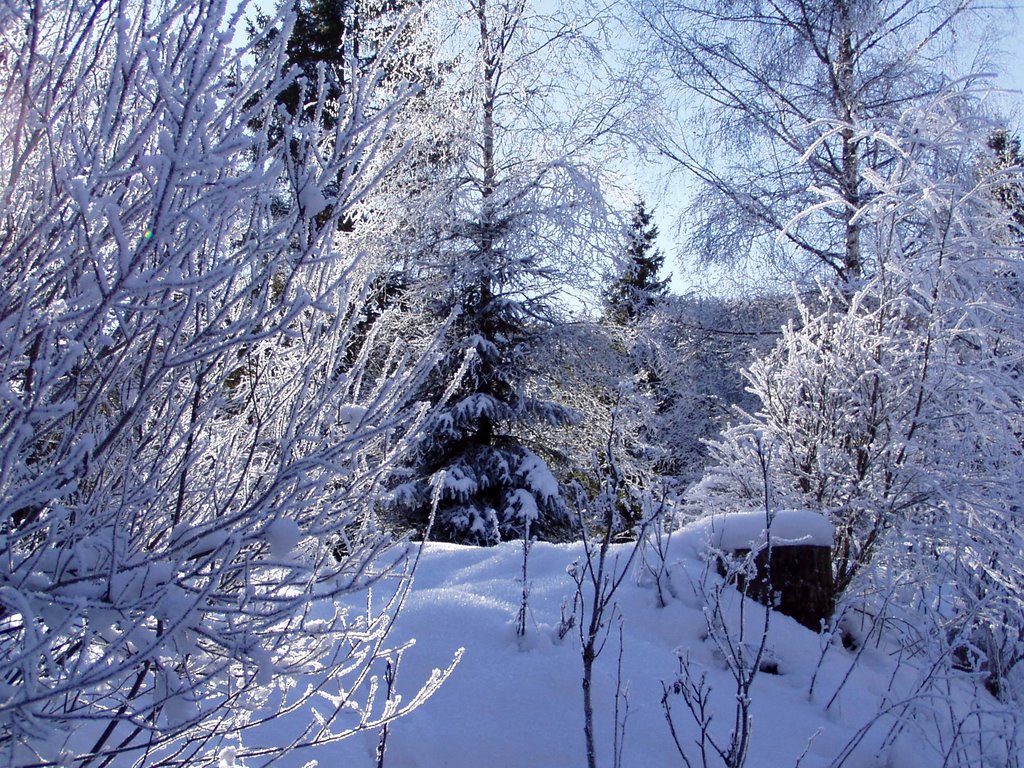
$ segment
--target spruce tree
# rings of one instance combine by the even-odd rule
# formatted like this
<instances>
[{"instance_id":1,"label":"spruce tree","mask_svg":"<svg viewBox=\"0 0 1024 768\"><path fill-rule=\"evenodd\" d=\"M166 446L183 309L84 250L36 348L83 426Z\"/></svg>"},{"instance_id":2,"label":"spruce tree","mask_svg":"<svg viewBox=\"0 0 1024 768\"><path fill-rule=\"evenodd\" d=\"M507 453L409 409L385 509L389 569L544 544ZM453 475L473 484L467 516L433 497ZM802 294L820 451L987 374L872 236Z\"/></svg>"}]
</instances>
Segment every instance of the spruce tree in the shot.
<instances>
[{"instance_id":1,"label":"spruce tree","mask_svg":"<svg viewBox=\"0 0 1024 768\"><path fill-rule=\"evenodd\" d=\"M444 250L449 262L446 285L434 302L436 317L449 316L444 355L424 390L435 410L428 421L417 461L409 467L407 481L395 490L394 499L404 522L424 531L432 519L431 539L488 545L519 536L557 538L565 534L571 523L558 483L543 457L545 450L527 437L531 427L572 423L576 414L539 393L533 369L541 344L556 318L550 299L549 253L539 246L535 234L543 218L560 209L561 201L548 200L551 170L525 171L518 155L508 159L502 149L507 130L496 116L509 94L497 85L511 76L506 55L517 43L523 9L521 4L474 0L479 62L473 85L478 96L476 130L461 173L465 179L453 197L458 216Z\"/></svg>"},{"instance_id":2,"label":"spruce tree","mask_svg":"<svg viewBox=\"0 0 1024 768\"><path fill-rule=\"evenodd\" d=\"M664 261L664 254L654 246L659 232L653 222L653 214L647 210L643 200L638 200L635 204L625 252L625 263L621 272L605 292L606 312L612 322L622 325L633 323L649 312L667 292L668 279L659 280L658 276Z\"/></svg>"},{"instance_id":3,"label":"spruce tree","mask_svg":"<svg viewBox=\"0 0 1024 768\"><path fill-rule=\"evenodd\" d=\"M991 170L1005 174L1008 170L1024 168L1024 155L1021 150L1021 138L1017 135L1011 134L1003 129L998 129L991 134L987 142L988 147L993 153L996 159ZM992 192L1000 204L1010 215L1011 239L1019 243L1024 241L1024 186L1017 180L1011 180L1006 183L998 184Z\"/></svg>"},{"instance_id":4,"label":"spruce tree","mask_svg":"<svg viewBox=\"0 0 1024 768\"><path fill-rule=\"evenodd\" d=\"M573 420L572 411L528 392L529 360L546 328L531 321L530 303L507 294L488 274L462 281L440 305L441 311L450 309L454 317L445 341L448 349L424 390L436 404L433 416L427 422L418 460L410 472L412 480L399 488L395 496L406 520L422 531L436 511L430 539L487 545L525 535L556 539L568 529L569 521L556 479L541 456L524 440L522 427L528 423L567 424ZM478 261L480 252L466 256Z\"/></svg>"},{"instance_id":5,"label":"spruce tree","mask_svg":"<svg viewBox=\"0 0 1024 768\"><path fill-rule=\"evenodd\" d=\"M419 4L414 0L292 0L294 21L286 45L286 65L298 68L298 78L276 98L293 117L302 109L310 120L318 116L324 127L331 128L347 102L356 95L351 84L365 79L380 70L377 89L390 89L403 80L425 90L436 81L438 74L417 39L416 25L410 21L410 13ZM260 11L250 26L250 35L267 26L271 19ZM323 100L319 102L316 97L321 81L325 91Z\"/></svg>"}]
</instances>

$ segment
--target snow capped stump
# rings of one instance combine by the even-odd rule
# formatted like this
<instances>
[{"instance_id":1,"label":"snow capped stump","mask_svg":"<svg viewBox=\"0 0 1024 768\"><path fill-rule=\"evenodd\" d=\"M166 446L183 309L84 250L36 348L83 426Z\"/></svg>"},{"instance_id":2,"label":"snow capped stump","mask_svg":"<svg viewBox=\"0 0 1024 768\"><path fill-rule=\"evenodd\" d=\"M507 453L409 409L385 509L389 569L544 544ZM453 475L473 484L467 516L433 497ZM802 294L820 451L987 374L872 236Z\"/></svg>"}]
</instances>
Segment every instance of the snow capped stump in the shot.
<instances>
[{"instance_id":1,"label":"snow capped stump","mask_svg":"<svg viewBox=\"0 0 1024 768\"><path fill-rule=\"evenodd\" d=\"M767 584L766 572L767 550L760 551L754 560L758 576L748 584L742 574L737 574L736 585L740 591L746 590L747 596L767 605L770 598L773 609L793 618L801 624L815 631L821 631L822 621L828 622L834 608L834 595L831 565L831 547L811 545L787 545L781 546L773 544L771 562L771 585ZM750 550L735 550L736 556L745 556Z\"/></svg>"},{"instance_id":2,"label":"snow capped stump","mask_svg":"<svg viewBox=\"0 0 1024 768\"><path fill-rule=\"evenodd\" d=\"M830 522L820 513L806 510L788 510L775 513L771 523L771 539L770 582L765 517L764 513L738 513L711 517L706 524L710 547L742 559L752 551L757 552L754 562L756 575L748 582L746 575L742 573L736 575L736 587L748 596L793 618L801 624L816 631L821 630L821 622L829 620L834 609L835 596L831 562L831 551L834 531ZM719 572L725 575L725 563L719 558Z\"/></svg>"}]
</instances>

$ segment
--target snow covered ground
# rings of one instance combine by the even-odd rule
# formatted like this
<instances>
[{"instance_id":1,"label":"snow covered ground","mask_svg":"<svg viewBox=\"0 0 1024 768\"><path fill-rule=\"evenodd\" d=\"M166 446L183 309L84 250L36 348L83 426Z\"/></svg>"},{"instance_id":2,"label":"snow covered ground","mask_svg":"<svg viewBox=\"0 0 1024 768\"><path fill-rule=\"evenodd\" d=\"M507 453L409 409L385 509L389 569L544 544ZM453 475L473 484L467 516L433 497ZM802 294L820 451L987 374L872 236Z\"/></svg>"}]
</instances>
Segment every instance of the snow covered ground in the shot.
<instances>
[{"instance_id":1,"label":"snow covered ground","mask_svg":"<svg viewBox=\"0 0 1024 768\"><path fill-rule=\"evenodd\" d=\"M392 635L393 642L417 638L400 665L397 687L409 697L436 667L446 667L461 647L466 650L452 676L430 701L390 727L385 764L389 768L550 768L585 765L582 707L580 637L576 628L560 640L557 632L563 604L572 605L575 586L566 569L583 555L582 544L534 544L529 560L529 619L526 640L517 640L514 627L521 594L522 547L516 542L490 548L427 544L413 588ZM772 614L767 648L778 674L759 673L752 687L753 734L747 765L756 768L846 766L850 768L927 768L943 766L954 724L948 720L949 701L960 710L980 703L998 714L1000 704L970 685L948 687L945 702L924 694L917 684L926 673L882 643L868 643L858 652L823 639L783 615ZM719 581L705 566L707 525L676 532L667 550L673 596L659 608L656 591L637 562L617 597L621 621L621 682L629 698L621 765L627 768L665 768L685 765L674 744L661 705L663 686L676 678L681 653L688 654L696 678L705 673L713 712L712 733L726 740L734 720L736 684L707 630L704 593ZM594 694L599 766L613 766L614 711L620 643L617 619L596 665ZM375 766L376 730L327 746L286 756L286 765ZM974 730L980 765L1008 765L1007 746L982 717L961 724ZM698 733L680 695L670 697L680 738L694 766L702 764L694 741ZM764 621L763 607L747 602L748 640L758 641ZM740 600L731 588L723 592L729 622L737 619ZM906 699L918 714L894 733L895 720L879 711L907 714ZM629 545L617 545L612 554L625 559ZM274 740L275 724L260 739ZM261 740L250 736L243 749Z\"/></svg>"}]
</instances>

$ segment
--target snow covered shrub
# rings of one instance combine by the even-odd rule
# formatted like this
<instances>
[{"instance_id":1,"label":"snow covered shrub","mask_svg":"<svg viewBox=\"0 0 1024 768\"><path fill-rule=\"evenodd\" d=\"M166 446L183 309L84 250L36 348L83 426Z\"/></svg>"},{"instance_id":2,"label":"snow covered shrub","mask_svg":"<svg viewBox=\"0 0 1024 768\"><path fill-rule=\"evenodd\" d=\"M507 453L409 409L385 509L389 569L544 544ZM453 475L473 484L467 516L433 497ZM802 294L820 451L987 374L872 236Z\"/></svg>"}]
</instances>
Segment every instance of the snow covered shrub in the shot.
<instances>
[{"instance_id":1,"label":"snow covered shrub","mask_svg":"<svg viewBox=\"0 0 1024 768\"><path fill-rule=\"evenodd\" d=\"M861 212L864 239L878 254L879 271L853 292L823 288L824 309L816 314L804 307L800 326L790 325L775 350L752 366L747 377L761 405L712 445L717 464L690 499L709 508L755 508L761 484L748 436L762 433L776 446L771 481L780 505L822 509L837 528L834 562L837 589L848 589L858 577L892 585L895 574L912 574L913 585L895 599L901 606L934 613L952 629L967 621L964 635L986 660L986 671L1004 680L1021 658L1024 590L1017 554L1022 549L1020 477L1024 471L1021 297L1020 246L1011 239L1011 215L994 192L1021 179L1021 168L988 169L983 148L990 124L979 116L971 95L950 88L923 108L908 110L883 138L894 154L887 176L871 175L873 187ZM1005 696L1001 681L988 685Z\"/></svg>"},{"instance_id":2,"label":"snow covered shrub","mask_svg":"<svg viewBox=\"0 0 1024 768\"><path fill-rule=\"evenodd\" d=\"M339 674L340 702L315 729L295 732L296 744L327 740L378 721L358 692L391 624L389 612L347 616L333 600L388 579L401 591L405 553L376 528L372 507L378 483L404 449L414 369L396 352L373 378L364 375L365 359L346 356L353 329L351 257L340 250L336 225L390 161L376 152L403 95L397 93L370 118L363 109L374 79L356 81L331 130L278 112L274 97L291 82L281 66L285 35L265 36L259 58L229 45L243 9L228 19L223 2L6 3L0 11L0 266L0 763L159 764L165 759L198 764L226 733L241 732L268 686L298 673ZM284 131L284 142L267 141L271 122Z\"/></svg>"},{"instance_id":3,"label":"snow covered shrub","mask_svg":"<svg viewBox=\"0 0 1024 768\"><path fill-rule=\"evenodd\" d=\"M773 485L778 504L792 509L827 509L836 525L834 560L837 584L841 592L872 553L885 526L921 498L927 484L916 462L907 462L907 447L899 430L905 427L896 416L912 413L916 401L915 374L921 373L912 344L904 344L898 303L873 301L874 297L858 296L851 302L825 288L826 309L817 316L803 304L801 326L788 325L777 348L754 363L746 374L752 390L760 400L760 410L723 433L710 447L717 465L708 473L693 496L714 507L731 504L754 509L764 491L756 456L759 435L771 441L774 450Z\"/></svg>"}]
</instances>

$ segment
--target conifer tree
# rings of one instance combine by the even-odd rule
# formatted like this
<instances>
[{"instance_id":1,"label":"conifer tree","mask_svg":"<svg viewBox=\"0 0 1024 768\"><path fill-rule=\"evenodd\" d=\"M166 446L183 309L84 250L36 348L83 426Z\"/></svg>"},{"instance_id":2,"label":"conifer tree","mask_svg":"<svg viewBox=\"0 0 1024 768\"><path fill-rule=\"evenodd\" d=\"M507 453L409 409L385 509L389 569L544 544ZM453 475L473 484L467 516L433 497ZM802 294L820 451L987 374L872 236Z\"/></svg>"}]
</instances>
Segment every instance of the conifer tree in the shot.
<instances>
[{"instance_id":1,"label":"conifer tree","mask_svg":"<svg viewBox=\"0 0 1024 768\"><path fill-rule=\"evenodd\" d=\"M565 425L576 419L572 410L557 403L538 386L534 366L543 341L557 320L551 297L558 278L550 245L579 216L569 211L575 192L565 162L530 158L518 142L521 136L504 117L512 111L514 64L523 61L524 2L516 0L472 0L476 60L467 89L475 94L473 128L452 205L457 217L444 250L446 282L434 301L435 314L450 317L443 354L425 393L437 407L437 415L426 424L418 459L409 469L407 481L395 490L395 504L406 523L424 531L432 519L430 538L484 545L526 535L553 539L565 534L571 523L557 480L545 460L544 438L530 427Z\"/></svg>"},{"instance_id":2,"label":"conifer tree","mask_svg":"<svg viewBox=\"0 0 1024 768\"><path fill-rule=\"evenodd\" d=\"M352 307L353 336L346 360L355 360L362 352L372 326L384 356L394 335L421 351L439 323L421 323L411 331L413 294L430 290L422 286L417 268L418 252L437 240L430 201L446 183L455 139L435 117L449 107L451 99L438 93L449 65L436 57L435 42L426 30L426 15L421 0L276 0L293 16L291 27L278 27L277 35L285 34L283 70L295 73L291 84L275 98L279 108L268 129L269 143L289 142L287 175L301 176L303 166L312 159L299 154L300 141L283 133L281 127L298 118L317 130L328 130L355 109L374 118L397 95L404 94L402 111L387 113L386 150L364 160L371 166L362 170L379 178L372 194L364 197L335 223L350 247L362 255L356 268L366 284L360 302ZM315 191L298 200L302 208L318 208L321 203ZM257 13L250 34L271 22L267 16ZM320 224L331 219L331 207L326 207L314 216ZM288 202L278 202L278 215L286 215ZM262 51L275 39L273 34L255 50ZM345 182L339 178L328 190Z\"/></svg>"},{"instance_id":3,"label":"conifer tree","mask_svg":"<svg viewBox=\"0 0 1024 768\"><path fill-rule=\"evenodd\" d=\"M425 389L434 400L444 399L435 417L427 423L418 461L412 471L415 479L400 488L396 496L408 520L422 529L433 511L436 515L430 538L487 545L529 534L552 539L568 528L569 521L556 479L544 460L524 441L520 427L528 423L566 424L574 418L571 410L531 394L527 388L528 360L543 334L546 325L531 323L530 303L510 296L489 274L460 280L441 306L455 316L446 337L448 349ZM473 247L467 248L466 259L480 263L483 255ZM445 385L453 380L458 383L446 390Z\"/></svg>"},{"instance_id":4,"label":"conifer tree","mask_svg":"<svg viewBox=\"0 0 1024 768\"><path fill-rule=\"evenodd\" d=\"M625 263L619 275L605 293L608 317L612 322L622 325L634 322L651 310L658 301L666 295L669 279L658 280L658 275L664 262L664 255L655 245L659 230L653 222L653 214L647 210L644 200L638 200L635 204L625 252Z\"/></svg>"},{"instance_id":5,"label":"conifer tree","mask_svg":"<svg viewBox=\"0 0 1024 768\"><path fill-rule=\"evenodd\" d=\"M1024 166L1024 155L1021 150L1021 141L1019 136L1011 134L1003 129L993 131L986 144L996 157L993 167L994 172L1010 175ZM1011 239L1019 243L1024 241L1024 185L1012 178L1006 183L997 185L993 192L996 198L1009 214L1011 233Z\"/></svg>"}]
</instances>

